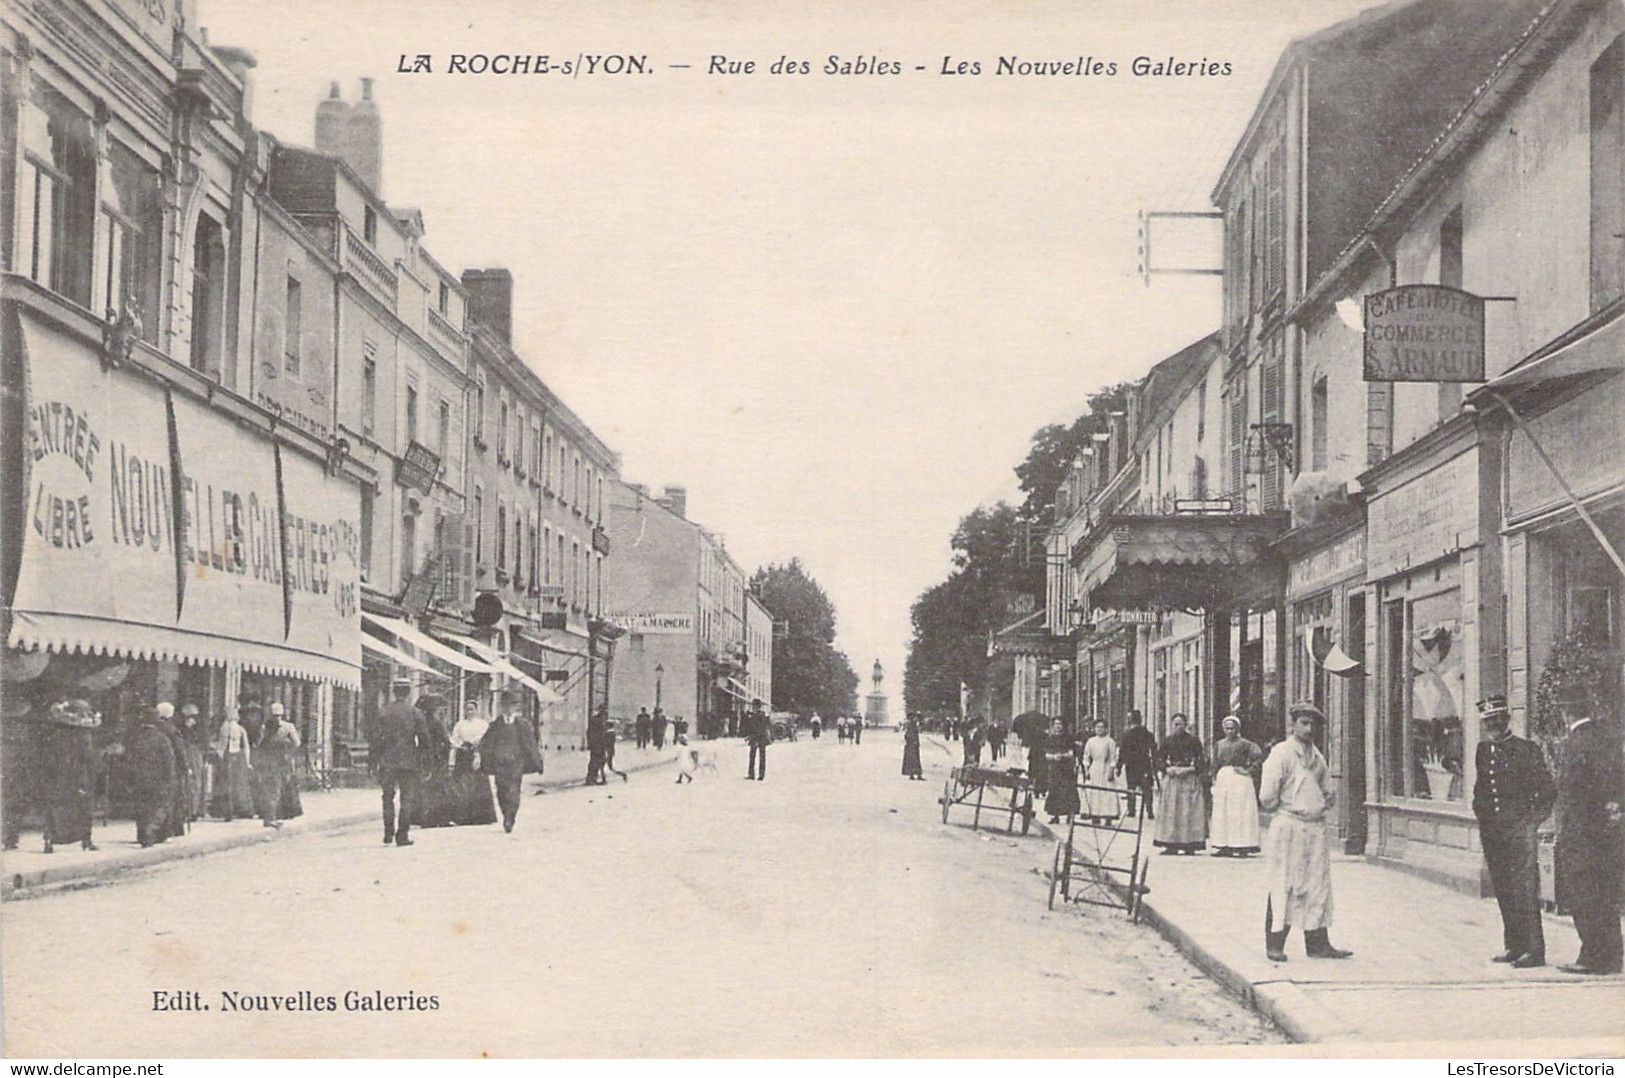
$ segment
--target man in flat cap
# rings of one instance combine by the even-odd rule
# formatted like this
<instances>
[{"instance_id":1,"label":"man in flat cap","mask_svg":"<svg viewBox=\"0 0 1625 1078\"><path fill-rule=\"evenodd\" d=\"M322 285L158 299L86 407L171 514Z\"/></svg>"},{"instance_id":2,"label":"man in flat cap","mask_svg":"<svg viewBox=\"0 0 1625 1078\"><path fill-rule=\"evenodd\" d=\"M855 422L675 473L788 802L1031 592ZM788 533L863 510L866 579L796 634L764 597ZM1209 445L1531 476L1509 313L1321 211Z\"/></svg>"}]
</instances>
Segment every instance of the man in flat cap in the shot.
<instances>
[{"instance_id":1,"label":"man in flat cap","mask_svg":"<svg viewBox=\"0 0 1625 1078\"><path fill-rule=\"evenodd\" d=\"M423 713L411 704L412 685L409 678L401 677L392 682L393 701L379 712L368 731L369 754L376 767L382 789L384 843L405 847L414 844L410 837L411 820L417 804L419 783L426 753L433 743ZM396 808L397 792L400 803L398 814Z\"/></svg>"},{"instance_id":2,"label":"man in flat cap","mask_svg":"<svg viewBox=\"0 0 1625 1078\"><path fill-rule=\"evenodd\" d=\"M1259 800L1262 807L1275 813L1265 844L1269 896L1266 908L1266 955L1271 961L1286 962L1285 941L1294 922L1303 928L1306 952L1311 958L1348 958L1352 952L1334 947L1327 936L1333 913L1329 851L1325 833L1325 816L1336 800L1326 760L1314 743L1315 725L1326 718L1312 703L1298 703L1290 709L1290 736L1272 749L1264 765Z\"/></svg>"},{"instance_id":3,"label":"man in flat cap","mask_svg":"<svg viewBox=\"0 0 1625 1078\"><path fill-rule=\"evenodd\" d=\"M1557 793L1538 745L1512 734L1506 697L1494 694L1477 704L1485 738L1477 745L1472 806L1480 825L1481 840L1503 922L1503 951L1493 959L1520 969L1542 966L1546 963L1539 883L1537 827L1550 813Z\"/></svg>"}]
</instances>

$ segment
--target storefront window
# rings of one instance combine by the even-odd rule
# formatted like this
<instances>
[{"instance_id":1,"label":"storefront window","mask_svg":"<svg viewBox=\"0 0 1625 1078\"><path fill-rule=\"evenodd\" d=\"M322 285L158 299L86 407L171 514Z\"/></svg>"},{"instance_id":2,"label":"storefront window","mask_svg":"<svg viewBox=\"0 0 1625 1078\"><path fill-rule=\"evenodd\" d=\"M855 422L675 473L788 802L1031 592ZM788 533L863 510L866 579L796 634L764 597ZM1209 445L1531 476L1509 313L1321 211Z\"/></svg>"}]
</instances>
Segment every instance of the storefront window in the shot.
<instances>
[{"instance_id":1,"label":"storefront window","mask_svg":"<svg viewBox=\"0 0 1625 1078\"><path fill-rule=\"evenodd\" d=\"M1393 670L1398 675L1390 685L1388 726L1390 779L1396 795L1439 801L1462 801L1465 795L1464 784L1465 731L1463 726L1465 679L1460 619L1460 591L1453 589L1408 603L1392 603L1389 610L1391 644L1403 644L1404 654Z\"/></svg>"}]
</instances>

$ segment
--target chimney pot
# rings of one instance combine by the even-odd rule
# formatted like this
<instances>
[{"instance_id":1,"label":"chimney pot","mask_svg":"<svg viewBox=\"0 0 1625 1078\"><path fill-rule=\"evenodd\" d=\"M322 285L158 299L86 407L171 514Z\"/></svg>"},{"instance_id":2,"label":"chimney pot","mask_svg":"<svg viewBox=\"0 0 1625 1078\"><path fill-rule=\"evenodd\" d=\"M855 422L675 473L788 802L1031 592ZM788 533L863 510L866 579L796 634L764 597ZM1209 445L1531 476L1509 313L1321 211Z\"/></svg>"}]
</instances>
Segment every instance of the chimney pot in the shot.
<instances>
[{"instance_id":1,"label":"chimney pot","mask_svg":"<svg viewBox=\"0 0 1625 1078\"><path fill-rule=\"evenodd\" d=\"M497 268L465 270L460 278L469 295L468 319L482 323L491 330L505 343L512 344L512 307L513 279L509 269Z\"/></svg>"}]
</instances>

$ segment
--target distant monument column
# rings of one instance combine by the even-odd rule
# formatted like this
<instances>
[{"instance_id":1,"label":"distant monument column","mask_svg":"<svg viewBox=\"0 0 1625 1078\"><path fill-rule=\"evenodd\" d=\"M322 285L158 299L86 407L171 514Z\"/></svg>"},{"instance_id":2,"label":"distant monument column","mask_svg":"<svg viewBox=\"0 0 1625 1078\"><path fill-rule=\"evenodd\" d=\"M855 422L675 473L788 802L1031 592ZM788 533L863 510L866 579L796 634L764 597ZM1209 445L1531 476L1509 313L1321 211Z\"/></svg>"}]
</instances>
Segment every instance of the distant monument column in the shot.
<instances>
[{"instance_id":1,"label":"distant monument column","mask_svg":"<svg viewBox=\"0 0 1625 1078\"><path fill-rule=\"evenodd\" d=\"M882 665L877 658L872 669L872 691L866 698L865 725L871 727L889 724L887 709L887 698L882 688L884 674Z\"/></svg>"}]
</instances>

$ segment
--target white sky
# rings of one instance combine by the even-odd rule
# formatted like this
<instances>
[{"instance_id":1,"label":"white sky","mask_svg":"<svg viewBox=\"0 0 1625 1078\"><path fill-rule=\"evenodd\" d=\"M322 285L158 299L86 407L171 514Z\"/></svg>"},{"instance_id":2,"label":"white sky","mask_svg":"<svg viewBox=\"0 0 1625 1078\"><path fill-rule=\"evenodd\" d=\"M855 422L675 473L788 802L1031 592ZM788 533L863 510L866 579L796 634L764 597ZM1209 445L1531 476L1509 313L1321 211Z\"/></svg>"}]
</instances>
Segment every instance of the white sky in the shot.
<instances>
[{"instance_id":1,"label":"white sky","mask_svg":"<svg viewBox=\"0 0 1625 1078\"><path fill-rule=\"evenodd\" d=\"M1371 0L1254 0L876 3L557 3L420 0L197 0L212 43L245 46L257 55L255 122L282 138L309 146L315 106L335 78L352 101L369 75L384 119L384 197L424 211L429 249L448 269L504 265L516 275L516 348L623 459L625 480L687 486L690 518L721 534L745 570L798 555L837 605L839 639L867 689L869 665L879 656L898 698L913 599L949 572L949 536L962 514L1017 492L1014 470L1038 426L1076 417L1091 389L1132 376L1218 325L1218 278L1137 277L1137 210L1209 210L1208 194L1286 42L1371 5ZM654 73L637 77L445 75L451 53L646 53ZM994 76L998 56L1117 61L1116 78ZM1230 78L1133 78L1127 69L1137 55L1231 62ZM827 76L819 71L830 55L902 61L901 76ZM758 63L755 75L706 75L712 54ZM396 74L400 54L433 53L435 75ZM773 76L766 68L783 55L812 61L813 75ZM945 55L982 63L980 77L940 76Z\"/></svg>"}]
</instances>

